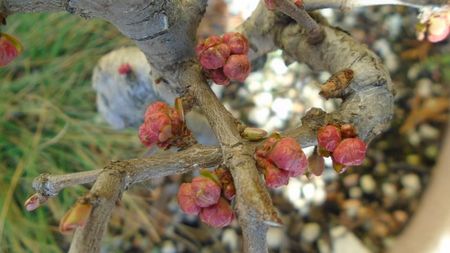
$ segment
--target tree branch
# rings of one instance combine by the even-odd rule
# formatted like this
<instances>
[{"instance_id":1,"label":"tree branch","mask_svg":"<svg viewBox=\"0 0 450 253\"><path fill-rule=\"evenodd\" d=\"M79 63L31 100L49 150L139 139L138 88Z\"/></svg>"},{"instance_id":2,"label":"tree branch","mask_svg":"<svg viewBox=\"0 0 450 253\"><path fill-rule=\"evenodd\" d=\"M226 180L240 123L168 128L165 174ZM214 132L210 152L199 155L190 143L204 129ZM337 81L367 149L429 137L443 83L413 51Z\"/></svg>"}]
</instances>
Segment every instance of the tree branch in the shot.
<instances>
[{"instance_id":1,"label":"tree branch","mask_svg":"<svg viewBox=\"0 0 450 253\"><path fill-rule=\"evenodd\" d=\"M112 163L103 171L100 174L92 188L89 195L89 200L93 207L92 211L85 227L83 228L77 228L73 237L69 253L77 253L100 252L101 245L101 241L111 214L116 202L120 197L125 187L125 183L126 175L119 172L119 170L115 169L116 164Z\"/></svg>"},{"instance_id":2,"label":"tree branch","mask_svg":"<svg viewBox=\"0 0 450 253\"><path fill-rule=\"evenodd\" d=\"M212 147L196 145L188 149L176 153L166 152L152 156L148 158L135 159L119 161L113 161L103 169L59 175L42 174L33 181L33 187L37 193L43 196L51 197L57 195L59 191L65 188L80 184L85 184L94 182L103 171L112 169L115 170L120 169L120 172L126 174L126 185L128 187L136 183L143 182L155 177L160 177L169 175L185 173L194 169L216 166L222 162L221 151L219 147Z\"/></svg>"}]
</instances>

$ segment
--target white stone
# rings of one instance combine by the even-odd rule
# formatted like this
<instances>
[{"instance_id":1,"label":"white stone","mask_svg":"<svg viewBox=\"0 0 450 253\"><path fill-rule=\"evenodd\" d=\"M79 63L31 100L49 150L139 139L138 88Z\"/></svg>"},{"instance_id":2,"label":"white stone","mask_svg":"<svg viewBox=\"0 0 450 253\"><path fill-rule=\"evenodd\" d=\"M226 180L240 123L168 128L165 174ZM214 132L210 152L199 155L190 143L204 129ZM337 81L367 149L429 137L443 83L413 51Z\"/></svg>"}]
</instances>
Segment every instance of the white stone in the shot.
<instances>
[{"instance_id":1,"label":"white stone","mask_svg":"<svg viewBox=\"0 0 450 253\"><path fill-rule=\"evenodd\" d=\"M376 183L374 179L371 175L365 174L367 175L362 176L360 180L360 184L363 191L363 192L368 193L372 193L375 191L376 187Z\"/></svg>"},{"instance_id":2,"label":"white stone","mask_svg":"<svg viewBox=\"0 0 450 253\"><path fill-rule=\"evenodd\" d=\"M283 242L284 242L285 236L283 229L279 227L270 227L267 232L267 244L270 249L279 249Z\"/></svg>"},{"instance_id":3,"label":"white stone","mask_svg":"<svg viewBox=\"0 0 450 253\"><path fill-rule=\"evenodd\" d=\"M161 253L176 253L177 251L176 247L172 241L167 240L163 242L162 245L161 249Z\"/></svg>"},{"instance_id":4,"label":"white stone","mask_svg":"<svg viewBox=\"0 0 450 253\"><path fill-rule=\"evenodd\" d=\"M223 232L222 237L222 243L226 246L232 251L234 252L238 247L238 242L239 240L235 230L233 229L227 229Z\"/></svg>"},{"instance_id":5,"label":"white stone","mask_svg":"<svg viewBox=\"0 0 450 253\"><path fill-rule=\"evenodd\" d=\"M331 237L333 248L333 253L371 253L355 235L342 226L338 226L331 230Z\"/></svg>"},{"instance_id":6,"label":"white stone","mask_svg":"<svg viewBox=\"0 0 450 253\"><path fill-rule=\"evenodd\" d=\"M301 234L301 238L305 241L311 243L317 240L320 235L321 231L320 225L319 224L310 222L312 223L307 223L303 226Z\"/></svg>"}]
</instances>

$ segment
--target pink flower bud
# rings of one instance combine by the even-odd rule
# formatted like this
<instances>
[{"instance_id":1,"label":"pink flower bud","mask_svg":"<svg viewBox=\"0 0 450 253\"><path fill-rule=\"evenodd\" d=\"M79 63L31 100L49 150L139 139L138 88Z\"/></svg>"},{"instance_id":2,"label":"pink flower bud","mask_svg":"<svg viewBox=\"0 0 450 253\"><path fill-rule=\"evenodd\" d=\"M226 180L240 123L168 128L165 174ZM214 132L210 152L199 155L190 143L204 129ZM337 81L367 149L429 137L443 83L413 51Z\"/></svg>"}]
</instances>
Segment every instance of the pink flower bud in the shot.
<instances>
[{"instance_id":1,"label":"pink flower bud","mask_svg":"<svg viewBox=\"0 0 450 253\"><path fill-rule=\"evenodd\" d=\"M357 138L349 138L341 141L334 151L332 155L334 161L345 166L353 166L360 165L364 162L367 147L365 143L361 139Z\"/></svg>"},{"instance_id":2,"label":"pink flower bud","mask_svg":"<svg viewBox=\"0 0 450 253\"><path fill-rule=\"evenodd\" d=\"M12 36L8 34L2 33L0 33L0 67L5 66L8 64L20 55L23 50L23 47L19 40Z\"/></svg>"},{"instance_id":3,"label":"pink flower bud","mask_svg":"<svg viewBox=\"0 0 450 253\"><path fill-rule=\"evenodd\" d=\"M229 47L232 55L233 54L247 54L249 49L248 42L247 38L243 35L239 33L234 32L230 32L223 35L223 40Z\"/></svg>"},{"instance_id":4,"label":"pink flower bud","mask_svg":"<svg viewBox=\"0 0 450 253\"><path fill-rule=\"evenodd\" d=\"M219 168L214 171L214 175L215 174L219 180L219 181L222 186L222 190L223 194L228 200L232 200L235 196L236 192L234 185L232 176L229 170L223 168Z\"/></svg>"},{"instance_id":5,"label":"pink flower bud","mask_svg":"<svg viewBox=\"0 0 450 253\"><path fill-rule=\"evenodd\" d=\"M207 73L210 79L212 79L213 82L219 85L224 85L226 86L230 84L230 80L228 77L227 78L223 72L223 68L219 68L217 69L207 70Z\"/></svg>"},{"instance_id":6,"label":"pink flower bud","mask_svg":"<svg viewBox=\"0 0 450 253\"><path fill-rule=\"evenodd\" d=\"M177 197L178 203L182 211L190 215L198 215L201 209L195 202L194 197L194 193L192 189L192 184L190 183L184 183L180 185L179 190L177 194Z\"/></svg>"},{"instance_id":7,"label":"pink flower bud","mask_svg":"<svg viewBox=\"0 0 450 253\"><path fill-rule=\"evenodd\" d=\"M326 151L333 152L334 150L338 145L341 140L341 133L339 129L335 126L331 125L326 125L328 126L323 127L318 130L317 138L319 147L325 149Z\"/></svg>"},{"instance_id":8,"label":"pink flower bud","mask_svg":"<svg viewBox=\"0 0 450 253\"><path fill-rule=\"evenodd\" d=\"M118 73L121 75L127 75L131 73L132 72L132 68L130 64L128 63L124 63L120 65L118 69Z\"/></svg>"},{"instance_id":9,"label":"pink flower bud","mask_svg":"<svg viewBox=\"0 0 450 253\"><path fill-rule=\"evenodd\" d=\"M286 185L289 183L289 172L284 170L282 170L269 163L270 165L266 167L265 167L263 171L266 185L271 188L277 188L281 186Z\"/></svg>"},{"instance_id":10,"label":"pink flower bud","mask_svg":"<svg viewBox=\"0 0 450 253\"><path fill-rule=\"evenodd\" d=\"M207 207L213 205L217 203L220 197L221 193L221 189L219 185L211 179L203 176L199 176L194 178L192 182L192 189L194 196L194 200L196 204L200 207Z\"/></svg>"},{"instance_id":11,"label":"pink flower bud","mask_svg":"<svg viewBox=\"0 0 450 253\"><path fill-rule=\"evenodd\" d=\"M218 36L214 35L212 35L204 40L200 41L196 47L196 52L197 56L201 56L199 55L205 50L209 48L217 45L221 43L222 43L222 38Z\"/></svg>"},{"instance_id":12,"label":"pink flower bud","mask_svg":"<svg viewBox=\"0 0 450 253\"><path fill-rule=\"evenodd\" d=\"M204 50L199 56L199 61L203 68L208 69L216 69L220 68L224 66L226 61L230 54L230 50L228 46L226 44L222 43Z\"/></svg>"},{"instance_id":13,"label":"pink flower bud","mask_svg":"<svg viewBox=\"0 0 450 253\"><path fill-rule=\"evenodd\" d=\"M234 215L233 216L233 211L228 201L223 198L220 198L217 204L202 209L199 216L200 216L201 221L213 227L217 228L221 228L230 225L233 219Z\"/></svg>"},{"instance_id":14,"label":"pink flower bud","mask_svg":"<svg viewBox=\"0 0 450 253\"><path fill-rule=\"evenodd\" d=\"M148 107L146 111L144 117L144 123L140 126L139 131L139 137L141 141L144 145L149 146L156 144L162 148L166 148L173 144L177 137L181 136L183 134L182 127L183 122L181 118L175 109L170 107L166 104L162 102L155 102Z\"/></svg>"},{"instance_id":15,"label":"pink flower bud","mask_svg":"<svg viewBox=\"0 0 450 253\"><path fill-rule=\"evenodd\" d=\"M69 232L79 227L81 228L85 226L92 210L92 205L89 203L85 203L77 202L74 207L71 208L63 217L60 221L59 229L61 233Z\"/></svg>"},{"instance_id":16,"label":"pink flower bud","mask_svg":"<svg viewBox=\"0 0 450 253\"><path fill-rule=\"evenodd\" d=\"M294 0L294 4L298 7L301 8L303 5L303 0Z\"/></svg>"},{"instance_id":17,"label":"pink flower bud","mask_svg":"<svg viewBox=\"0 0 450 253\"><path fill-rule=\"evenodd\" d=\"M245 55L230 55L224 66L224 74L229 78L232 80L235 80L243 82L248 76L250 73L250 63L247 56Z\"/></svg>"},{"instance_id":18,"label":"pink flower bud","mask_svg":"<svg viewBox=\"0 0 450 253\"><path fill-rule=\"evenodd\" d=\"M304 173L308 165L308 160L306 156L301 148L300 144L294 139L290 137L285 137L278 141L267 157L271 161L280 169L284 170L289 172L289 176L298 176Z\"/></svg>"}]
</instances>

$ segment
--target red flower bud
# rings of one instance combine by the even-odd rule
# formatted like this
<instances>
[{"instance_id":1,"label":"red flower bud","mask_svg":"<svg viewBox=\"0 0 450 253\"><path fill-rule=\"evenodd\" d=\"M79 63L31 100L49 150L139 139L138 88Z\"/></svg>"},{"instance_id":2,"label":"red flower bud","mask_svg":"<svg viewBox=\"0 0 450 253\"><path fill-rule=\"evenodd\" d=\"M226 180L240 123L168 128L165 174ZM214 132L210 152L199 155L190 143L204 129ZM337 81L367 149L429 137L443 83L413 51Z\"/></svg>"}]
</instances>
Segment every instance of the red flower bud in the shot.
<instances>
[{"instance_id":1,"label":"red flower bud","mask_svg":"<svg viewBox=\"0 0 450 253\"><path fill-rule=\"evenodd\" d=\"M223 168L219 168L214 171L214 172L217 177L218 177L219 181L222 186L223 195L229 200L231 200L235 197L236 191L234 186L233 179L231 173L227 170Z\"/></svg>"},{"instance_id":2,"label":"red flower bud","mask_svg":"<svg viewBox=\"0 0 450 253\"><path fill-rule=\"evenodd\" d=\"M0 33L0 67L5 66L20 55L23 50L23 47L19 40L12 36L8 34L2 33Z\"/></svg>"},{"instance_id":3,"label":"red flower bud","mask_svg":"<svg viewBox=\"0 0 450 253\"><path fill-rule=\"evenodd\" d=\"M203 68L208 69L216 69L220 68L224 66L227 59L230 54L230 50L228 46L226 44L222 43L204 50L203 51L199 56L199 60Z\"/></svg>"},{"instance_id":4,"label":"red flower bud","mask_svg":"<svg viewBox=\"0 0 450 253\"><path fill-rule=\"evenodd\" d=\"M280 140L276 143L274 147L268 155L267 158L275 164L278 168L289 172L289 176L298 176L304 173L308 165L308 160L306 156L301 148L300 144L294 139L290 137L285 137Z\"/></svg>"},{"instance_id":5,"label":"red flower bud","mask_svg":"<svg viewBox=\"0 0 450 253\"><path fill-rule=\"evenodd\" d=\"M201 221L213 227L217 228L221 228L230 225L233 219L234 215L233 216L233 211L228 201L223 198L220 198L217 204L202 209L199 216L200 216Z\"/></svg>"},{"instance_id":6,"label":"red flower bud","mask_svg":"<svg viewBox=\"0 0 450 253\"><path fill-rule=\"evenodd\" d=\"M201 56L199 55L205 50L209 48L217 45L221 43L222 43L222 38L218 36L214 35L212 35L204 40L200 41L196 47L196 52L197 56Z\"/></svg>"},{"instance_id":7,"label":"red flower bud","mask_svg":"<svg viewBox=\"0 0 450 253\"><path fill-rule=\"evenodd\" d=\"M144 145L149 146L156 144L162 148L166 148L173 144L177 137L183 134L182 121L179 115L175 109L170 107L166 104L162 102L155 102L148 107L145 113L144 118L144 123L140 126L139 131L139 136L141 141Z\"/></svg>"},{"instance_id":8,"label":"red flower bud","mask_svg":"<svg viewBox=\"0 0 450 253\"><path fill-rule=\"evenodd\" d=\"M179 190L177 194L177 197L178 203L182 211L190 215L198 215L201 209L195 202L194 197L194 193L192 189L192 184L190 183L184 183L180 185Z\"/></svg>"},{"instance_id":9,"label":"red flower bud","mask_svg":"<svg viewBox=\"0 0 450 253\"><path fill-rule=\"evenodd\" d=\"M219 68L217 69L207 70L207 73L210 79L212 79L213 82L219 85L227 85L230 83L230 79L228 77L227 78L223 72L223 68Z\"/></svg>"},{"instance_id":10,"label":"red flower bud","mask_svg":"<svg viewBox=\"0 0 450 253\"><path fill-rule=\"evenodd\" d=\"M334 161L345 166L352 166L361 165L364 160L366 152L366 145L361 139L357 138L349 138L341 141L334 151L332 155Z\"/></svg>"},{"instance_id":11,"label":"red flower bud","mask_svg":"<svg viewBox=\"0 0 450 253\"><path fill-rule=\"evenodd\" d=\"M118 73L121 75L127 75L131 73L132 72L132 68L130 64L128 63L124 63L120 65L118 69Z\"/></svg>"},{"instance_id":12,"label":"red flower bud","mask_svg":"<svg viewBox=\"0 0 450 253\"><path fill-rule=\"evenodd\" d=\"M339 129L335 126L331 125L326 125L328 126L322 127L320 128L318 132L317 137L319 147L326 150L326 151L333 152L334 150L338 145L341 140L341 133Z\"/></svg>"},{"instance_id":13,"label":"red flower bud","mask_svg":"<svg viewBox=\"0 0 450 253\"><path fill-rule=\"evenodd\" d=\"M269 163L268 162L269 166L265 167L263 171L266 185L271 188L277 188L281 186L286 185L289 183L289 172L284 170L282 170Z\"/></svg>"},{"instance_id":14,"label":"red flower bud","mask_svg":"<svg viewBox=\"0 0 450 253\"><path fill-rule=\"evenodd\" d=\"M241 34L239 33L234 32L230 32L223 35L223 40L229 47L232 55L233 54L247 54L249 49L248 42L247 38Z\"/></svg>"},{"instance_id":15,"label":"red flower bud","mask_svg":"<svg viewBox=\"0 0 450 253\"><path fill-rule=\"evenodd\" d=\"M206 177L201 176L199 177L195 177L192 182L192 191L194 196L194 200L197 206L202 207L207 207L216 204L220 198L221 190L220 186L215 182L211 179Z\"/></svg>"},{"instance_id":16,"label":"red flower bud","mask_svg":"<svg viewBox=\"0 0 450 253\"><path fill-rule=\"evenodd\" d=\"M230 55L224 66L224 74L229 78L232 80L235 80L243 82L248 76L250 73L250 63L247 56L245 55Z\"/></svg>"}]
</instances>

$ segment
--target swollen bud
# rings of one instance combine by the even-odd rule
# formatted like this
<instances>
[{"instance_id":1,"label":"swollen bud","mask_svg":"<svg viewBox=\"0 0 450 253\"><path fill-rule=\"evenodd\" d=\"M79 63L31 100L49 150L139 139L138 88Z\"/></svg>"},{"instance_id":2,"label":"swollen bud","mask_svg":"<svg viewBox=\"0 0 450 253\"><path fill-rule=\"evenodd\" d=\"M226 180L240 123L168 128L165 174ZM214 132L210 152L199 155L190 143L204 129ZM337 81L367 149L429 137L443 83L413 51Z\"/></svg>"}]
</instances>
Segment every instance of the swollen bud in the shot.
<instances>
[{"instance_id":1,"label":"swollen bud","mask_svg":"<svg viewBox=\"0 0 450 253\"><path fill-rule=\"evenodd\" d=\"M286 185L289 183L289 172L286 171L278 168L271 164L265 168L263 172L266 185L271 188L277 188L281 186Z\"/></svg>"},{"instance_id":2,"label":"swollen bud","mask_svg":"<svg viewBox=\"0 0 450 253\"><path fill-rule=\"evenodd\" d=\"M228 201L223 198L220 198L217 204L202 209L199 216L200 216L201 221L213 227L217 228L221 228L230 225L233 219L234 215L233 216L233 211Z\"/></svg>"},{"instance_id":3,"label":"swollen bud","mask_svg":"<svg viewBox=\"0 0 450 253\"><path fill-rule=\"evenodd\" d=\"M222 43L215 46L209 48L203 51L199 56L199 60L204 69L216 69L220 68L224 66L226 61L230 54L230 50L228 46L226 44Z\"/></svg>"},{"instance_id":4,"label":"swollen bud","mask_svg":"<svg viewBox=\"0 0 450 253\"><path fill-rule=\"evenodd\" d=\"M245 128L242 134L242 137L248 140L253 141L258 141L265 137L267 134L268 133L264 130L259 128L258 128L249 127Z\"/></svg>"},{"instance_id":5,"label":"swollen bud","mask_svg":"<svg viewBox=\"0 0 450 253\"><path fill-rule=\"evenodd\" d=\"M334 151L332 155L333 161L344 166L354 166L361 165L365 158L367 146L361 139L357 138L349 138L341 141Z\"/></svg>"},{"instance_id":6,"label":"swollen bud","mask_svg":"<svg viewBox=\"0 0 450 253\"><path fill-rule=\"evenodd\" d=\"M202 207L208 207L217 203L220 197L221 193L221 189L219 185L211 179L203 176L199 176L194 178L191 184L192 191L194 196L194 200L197 206Z\"/></svg>"},{"instance_id":7,"label":"swollen bud","mask_svg":"<svg viewBox=\"0 0 450 253\"><path fill-rule=\"evenodd\" d=\"M278 141L268 155L267 158L275 164L279 168L288 172L290 177L298 176L304 173L308 165L308 161L306 156L301 148L300 144L293 138L289 137L285 137Z\"/></svg>"},{"instance_id":8,"label":"swollen bud","mask_svg":"<svg viewBox=\"0 0 450 253\"><path fill-rule=\"evenodd\" d=\"M226 86L230 84L230 79L226 76L225 75L223 71L223 68L220 68L216 69L206 70L206 72L209 78L215 83L219 85L224 85Z\"/></svg>"},{"instance_id":9,"label":"swollen bud","mask_svg":"<svg viewBox=\"0 0 450 253\"><path fill-rule=\"evenodd\" d=\"M177 194L177 197L178 203L182 211L190 215L198 215L201 209L195 202L194 194L192 188L192 184L190 183L184 183L180 185L179 190Z\"/></svg>"},{"instance_id":10,"label":"swollen bud","mask_svg":"<svg viewBox=\"0 0 450 253\"><path fill-rule=\"evenodd\" d=\"M204 50L217 45L221 43L222 43L222 39L220 36L212 35L204 40L200 41L196 47L196 53L198 57Z\"/></svg>"},{"instance_id":11,"label":"swollen bud","mask_svg":"<svg viewBox=\"0 0 450 253\"><path fill-rule=\"evenodd\" d=\"M36 193L31 196L25 201L24 205L27 211L33 211L38 208L44 203L48 200L48 198L37 193Z\"/></svg>"},{"instance_id":12,"label":"swollen bud","mask_svg":"<svg viewBox=\"0 0 450 253\"><path fill-rule=\"evenodd\" d=\"M236 32L230 32L223 35L223 40L228 46L231 52L231 54L247 54L249 49L248 42L247 38L241 34Z\"/></svg>"},{"instance_id":13,"label":"swollen bud","mask_svg":"<svg viewBox=\"0 0 450 253\"><path fill-rule=\"evenodd\" d=\"M235 80L243 82L247 78L250 73L250 63L247 56L245 55L230 55L224 66L224 74L229 78L232 80Z\"/></svg>"},{"instance_id":14,"label":"swollen bud","mask_svg":"<svg viewBox=\"0 0 450 253\"><path fill-rule=\"evenodd\" d=\"M323 149L326 151L333 152L334 150L338 145L341 140L341 133L340 129L335 126L331 125L328 125L324 127L321 127L318 131L317 137L318 143L319 148Z\"/></svg>"},{"instance_id":15,"label":"swollen bud","mask_svg":"<svg viewBox=\"0 0 450 253\"><path fill-rule=\"evenodd\" d=\"M171 146L176 144L177 139L184 135L183 120L174 108L170 107L165 103L159 101L150 105L145 113L144 118L144 123L140 126L139 131L139 137L142 143L146 146L150 146L156 144L162 148L167 148Z\"/></svg>"}]
</instances>

